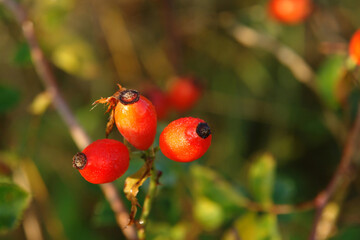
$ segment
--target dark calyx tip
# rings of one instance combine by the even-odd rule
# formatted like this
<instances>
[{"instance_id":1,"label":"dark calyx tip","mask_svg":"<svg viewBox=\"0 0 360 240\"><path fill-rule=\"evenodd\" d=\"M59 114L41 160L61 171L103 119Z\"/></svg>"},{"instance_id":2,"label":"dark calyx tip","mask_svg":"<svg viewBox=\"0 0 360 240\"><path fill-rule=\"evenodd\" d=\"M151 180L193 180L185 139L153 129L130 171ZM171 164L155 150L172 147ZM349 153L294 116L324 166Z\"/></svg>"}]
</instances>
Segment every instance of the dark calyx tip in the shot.
<instances>
[{"instance_id":1,"label":"dark calyx tip","mask_svg":"<svg viewBox=\"0 0 360 240\"><path fill-rule=\"evenodd\" d=\"M84 169L87 163L87 159L85 154L80 152L81 153L76 153L73 158L73 162L72 163L73 167L79 170L80 170Z\"/></svg>"},{"instance_id":2,"label":"dark calyx tip","mask_svg":"<svg viewBox=\"0 0 360 240\"><path fill-rule=\"evenodd\" d=\"M125 105L132 104L138 101L140 97L140 95L138 91L129 89L127 90L123 90L125 91L120 92L119 99L120 102Z\"/></svg>"},{"instance_id":3,"label":"dark calyx tip","mask_svg":"<svg viewBox=\"0 0 360 240\"><path fill-rule=\"evenodd\" d=\"M210 128L207 123L200 122L202 123L199 123L196 129L196 133L202 138L205 139L211 134L211 132Z\"/></svg>"}]
</instances>

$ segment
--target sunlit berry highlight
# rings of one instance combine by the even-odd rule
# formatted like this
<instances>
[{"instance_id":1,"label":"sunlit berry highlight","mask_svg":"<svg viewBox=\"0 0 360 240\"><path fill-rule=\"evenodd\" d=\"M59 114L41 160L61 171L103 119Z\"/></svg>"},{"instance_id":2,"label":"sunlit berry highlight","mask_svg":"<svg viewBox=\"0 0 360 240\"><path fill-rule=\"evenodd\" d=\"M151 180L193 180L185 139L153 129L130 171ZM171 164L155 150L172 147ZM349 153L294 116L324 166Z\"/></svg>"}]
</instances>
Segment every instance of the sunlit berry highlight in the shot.
<instances>
[{"instance_id":1,"label":"sunlit berry highlight","mask_svg":"<svg viewBox=\"0 0 360 240\"><path fill-rule=\"evenodd\" d=\"M89 145L81 152L74 155L73 160L73 167L79 170L80 174L89 182L95 184L99 184L111 182L122 176L128 168L129 164L129 152L126 146L122 143L118 141L110 139L101 139L94 142Z\"/></svg>"},{"instance_id":2,"label":"sunlit berry highlight","mask_svg":"<svg viewBox=\"0 0 360 240\"><path fill-rule=\"evenodd\" d=\"M157 119L156 111L152 103L148 99L141 95L135 90L125 90L120 93L119 98L119 102L116 106L115 111L115 123L119 131L128 142L136 148L141 150L145 150L149 148L153 143L155 138L156 133Z\"/></svg>"},{"instance_id":3,"label":"sunlit berry highlight","mask_svg":"<svg viewBox=\"0 0 360 240\"><path fill-rule=\"evenodd\" d=\"M175 161L182 162L190 162L198 159L203 156L208 149L211 144L212 134L209 126L204 120L197 118L189 117L178 119L170 123L163 131L160 136L160 148L163 154L170 159Z\"/></svg>"}]
</instances>

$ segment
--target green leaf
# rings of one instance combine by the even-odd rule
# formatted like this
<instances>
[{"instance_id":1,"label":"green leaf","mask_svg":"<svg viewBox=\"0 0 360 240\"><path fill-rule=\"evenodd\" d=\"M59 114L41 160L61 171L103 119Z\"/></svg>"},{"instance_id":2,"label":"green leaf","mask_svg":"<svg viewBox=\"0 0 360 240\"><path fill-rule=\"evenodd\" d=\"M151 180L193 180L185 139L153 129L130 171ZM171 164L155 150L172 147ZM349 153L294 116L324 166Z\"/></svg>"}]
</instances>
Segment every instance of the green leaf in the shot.
<instances>
[{"instance_id":1,"label":"green leaf","mask_svg":"<svg viewBox=\"0 0 360 240\"><path fill-rule=\"evenodd\" d=\"M276 215L269 214L259 215L252 212L248 212L236 220L233 227L225 233L222 239L223 240L247 239L256 240L280 240L281 238L278 229L277 224L277 220Z\"/></svg>"},{"instance_id":2,"label":"green leaf","mask_svg":"<svg viewBox=\"0 0 360 240\"><path fill-rule=\"evenodd\" d=\"M223 222L225 218L225 215L223 210L220 205L215 202L214 202L207 198L203 197L199 197L195 202L194 207L194 216L197 221L201 224L204 229L210 231L215 230L219 227L220 227Z\"/></svg>"},{"instance_id":3,"label":"green leaf","mask_svg":"<svg viewBox=\"0 0 360 240\"><path fill-rule=\"evenodd\" d=\"M214 171L208 168L198 165L193 165L190 167L191 179L191 188L195 201L194 214L197 219L202 225L204 229L213 230L220 226L224 222L244 211L244 207L249 200L245 197L218 174Z\"/></svg>"},{"instance_id":4,"label":"green leaf","mask_svg":"<svg viewBox=\"0 0 360 240\"><path fill-rule=\"evenodd\" d=\"M12 109L18 102L20 97L20 93L16 90L12 88L5 86L1 86L0 84L0 114L2 114Z\"/></svg>"},{"instance_id":5,"label":"green leaf","mask_svg":"<svg viewBox=\"0 0 360 240\"><path fill-rule=\"evenodd\" d=\"M337 99L336 93L338 85L344 76L345 70L345 60L344 56L334 55L325 60L320 67L317 73L316 82L319 92L322 98L326 105L333 109L339 108L339 103Z\"/></svg>"},{"instance_id":6,"label":"green leaf","mask_svg":"<svg viewBox=\"0 0 360 240\"><path fill-rule=\"evenodd\" d=\"M192 165L190 169L191 174L193 179L194 194L200 196L205 196L213 201L217 202L224 207L238 206L242 206L249 200L245 197L218 174L214 171L209 168L198 165Z\"/></svg>"},{"instance_id":7,"label":"green leaf","mask_svg":"<svg viewBox=\"0 0 360 240\"><path fill-rule=\"evenodd\" d=\"M39 93L34 99L31 104L29 108L30 112L35 115L40 115L44 113L47 109L51 103L51 99L52 100L50 93L46 91Z\"/></svg>"},{"instance_id":8,"label":"green leaf","mask_svg":"<svg viewBox=\"0 0 360 240\"><path fill-rule=\"evenodd\" d=\"M30 49L27 43L25 42L23 42L18 45L13 59L14 63L20 66L26 66L31 64L32 62L31 54Z\"/></svg>"},{"instance_id":9,"label":"green leaf","mask_svg":"<svg viewBox=\"0 0 360 240\"><path fill-rule=\"evenodd\" d=\"M277 176L275 181L273 198L274 202L279 203L286 203L293 202L296 191L296 188L295 183L293 179L289 177L285 177Z\"/></svg>"},{"instance_id":10,"label":"green leaf","mask_svg":"<svg viewBox=\"0 0 360 240\"><path fill-rule=\"evenodd\" d=\"M126 197L131 203L131 209L130 216L129 225L133 224L135 222L135 218L137 211L137 207L140 206L138 202L137 195L139 191L139 189L143 184L146 180L148 178L151 176L151 169L153 162L153 160L149 161L146 161L145 163L137 172L126 178L124 188L124 192Z\"/></svg>"},{"instance_id":11,"label":"green leaf","mask_svg":"<svg viewBox=\"0 0 360 240\"><path fill-rule=\"evenodd\" d=\"M63 29L56 32L57 36L64 40L53 47L52 57L51 58L53 63L58 67L68 73L87 79L93 79L97 77L99 73L99 69L94 52L90 44L86 40L75 34L67 29Z\"/></svg>"},{"instance_id":12,"label":"green leaf","mask_svg":"<svg viewBox=\"0 0 360 240\"><path fill-rule=\"evenodd\" d=\"M97 227L112 226L116 226L116 221L114 213L109 204L108 201L103 200L99 202L98 202L95 207L94 214L92 218L92 220L93 224Z\"/></svg>"},{"instance_id":13,"label":"green leaf","mask_svg":"<svg viewBox=\"0 0 360 240\"><path fill-rule=\"evenodd\" d=\"M249 181L250 189L256 201L257 201L267 207L272 204L272 195L274 186L275 174L275 161L272 155L265 153L256 159L250 167L249 172Z\"/></svg>"},{"instance_id":14,"label":"green leaf","mask_svg":"<svg viewBox=\"0 0 360 240\"><path fill-rule=\"evenodd\" d=\"M29 198L30 200L29 194L22 189L18 186L8 181L2 181L0 184L0 232L5 232L10 230L16 227L18 222L22 215L22 214L27 207L29 203Z\"/></svg>"},{"instance_id":15,"label":"green leaf","mask_svg":"<svg viewBox=\"0 0 360 240\"><path fill-rule=\"evenodd\" d=\"M147 239L162 240L181 240L186 239L187 234L189 230L191 227L188 221L180 222L176 224L169 224L168 222L150 221L148 227Z\"/></svg>"},{"instance_id":16,"label":"green leaf","mask_svg":"<svg viewBox=\"0 0 360 240\"><path fill-rule=\"evenodd\" d=\"M347 227L341 230L337 235L330 239L333 240L349 240L360 239L360 229L358 225L355 226Z\"/></svg>"}]
</instances>

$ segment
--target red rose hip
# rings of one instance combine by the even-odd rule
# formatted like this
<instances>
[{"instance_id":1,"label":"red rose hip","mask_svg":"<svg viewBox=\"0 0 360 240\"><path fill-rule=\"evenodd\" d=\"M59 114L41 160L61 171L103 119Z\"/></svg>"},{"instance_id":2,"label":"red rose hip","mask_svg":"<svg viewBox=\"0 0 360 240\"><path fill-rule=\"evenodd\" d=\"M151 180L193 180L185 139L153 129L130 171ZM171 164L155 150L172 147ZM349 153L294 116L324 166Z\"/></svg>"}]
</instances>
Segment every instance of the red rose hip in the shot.
<instances>
[{"instance_id":1,"label":"red rose hip","mask_svg":"<svg viewBox=\"0 0 360 240\"><path fill-rule=\"evenodd\" d=\"M119 101L116 106L114 116L116 125L119 131L128 142L138 149L142 150L146 150L151 146L154 141L156 133L157 119L156 111L152 103L146 98L141 95L135 90L124 90L119 93L118 99Z\"/></svg>"},{"instance_id":2,"label":"red rose hip","mask_svg":"<svg viewBox=\"0 0 360 240\"><path fill-rule=\"evenodd\" d=\"M177 78L170 86L168 93L171 105L175 108L174 109L180 112L184 112L189 110L195 105L199 98L201 94L201 89L194 79L190 78Z\"/></svg>"},{"instance_id":3,"label":"red rose hip","mask_svg":"<svg viewBox=\"0 0 360 240\"><path fill-rule=\"evenodd\" d=\"M209 147L211 143L212 136L211 131L207 123L201 119L197 118L189 117L178 119L170 123L163 131L160 136L160 148L163 154L170 159L175 161L182 162L188 162L193 161L203 156Z\"/></svg>"},{"instance_id":4,"label":"red rose hip","mask_svg":"<svg viewBox=\"0 0 360 240\"><path fill-rule=\"evenodd\" d=\"M352 37L349 44L349 54L350 56L357 65L360 65L360 29L355 32L355 33Z\"/></svg>"},{"instance_id":5,"label":"red rose hip","mask_svg":"<svg viewBox=\"0 0 360 240\"><path fill-rule=\"evenodd\" d=\"M89 182L95 184L99 184L111 182L115 180L124 174L128 168L129 164L129 152L126 146L122 143L118 141L110 139L101 139L92 143L88 146L81 152L76 154L73 158L73 167L79 170L80 174Z\"/></svg>"},{"instance_id":6,"label":"red rose hip","mask_svg":"<svg viewBox=\"0 0 360 240\"><path fill-rule=\"evenodd\" d=\"M275 19L281 22L289 24L294 24L302 22L310 13L312 8L312 4L310 0L270 0L268 7L269 14Z\"/></svg>"},{"instance_id":7,"label":"red rose hip","mask_svg":"<svg viewBox=\"0 0 360 240\"><path fill-rule=\"evenodd\" d=\"M151 101L155 108L158 120L166 118L168 114L170 105L168 96L160 89L156 87L151 87L145 91L144 96L145 96Z\"/></svg>"}]
</instances>

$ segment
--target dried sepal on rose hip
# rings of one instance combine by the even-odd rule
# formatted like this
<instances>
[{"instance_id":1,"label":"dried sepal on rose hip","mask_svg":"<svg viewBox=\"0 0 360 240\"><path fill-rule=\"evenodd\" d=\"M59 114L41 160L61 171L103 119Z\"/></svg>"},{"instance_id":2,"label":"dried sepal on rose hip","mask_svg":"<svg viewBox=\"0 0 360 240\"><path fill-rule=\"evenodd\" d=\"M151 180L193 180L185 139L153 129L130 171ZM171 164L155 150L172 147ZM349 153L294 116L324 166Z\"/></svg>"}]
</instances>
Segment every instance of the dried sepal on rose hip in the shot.
<instances>
[{"instance_id":1,"label":"dried sepal on rose hip","mask_svg":"<svg viewBox=\"0 0 360 240\"><path fill-rule=\"evenodd\" d=\"M94 142L89 145L81 152L75 154L73 158L73 167L79 170L80 174L89 182L95 184L99 184L111 182L122 176L126 171L129 165L129 152L126 146L122 143L118 141L110 139L101 139Z\"/></svg>"},{"instance_id":2,"label":"dried sepal on rose hip","mask_svg":"<svg viewBox=\"0 0 360 240\"><path fill-rule=\"evenodd\" d=\"M175 161L182 162L188 162L193 161L203 156L211 144L212 135L210 128L207 123L203 120L198 118L188 117L184 117L176 120L170 123L162 132L160 136L160 148L163 154L170 159Z\"/></svg>"},{"instance_id":3,"label":"dried sepal on rose hip","mask_svg":"<svg viewBox=\"0 0 360 240\"><path fill-rule=\"evenodd\" d=\"M156 111L152 103L148 99L141 95L138 91L124 88L119 85L119 89L113 96L106 98L102 98L94 102L94 104L100 103L107 104L108 106L107 112L110 112L110 115L106 130L106 136L108 136L112 129L114 124L116 125L119 131L129 143L138 149L145 150L149 148L154 141L156 133L157 119Z\"/></svg>"}]
</instances>

